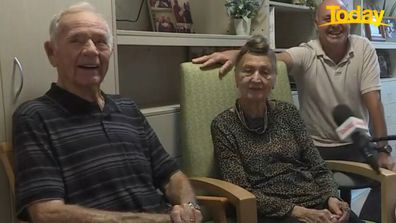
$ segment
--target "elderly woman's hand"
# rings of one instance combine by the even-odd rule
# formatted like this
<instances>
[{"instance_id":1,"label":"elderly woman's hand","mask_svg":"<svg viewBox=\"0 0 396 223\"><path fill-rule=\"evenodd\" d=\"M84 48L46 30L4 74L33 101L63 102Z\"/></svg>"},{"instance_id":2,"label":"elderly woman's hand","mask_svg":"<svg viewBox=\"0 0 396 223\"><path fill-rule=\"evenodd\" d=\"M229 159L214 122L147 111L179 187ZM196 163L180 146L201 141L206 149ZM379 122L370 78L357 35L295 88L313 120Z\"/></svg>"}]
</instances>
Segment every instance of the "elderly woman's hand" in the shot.
<instances>
[{"instance_id":1,"label":"elderly woman's hand","mask_svg":"<svg viewBox=\"0 0 396 223\"><path fill-rule=\"evenodd\" d=\"M292 211L291 215L300 221L310 223L318 223L316 222L324 223L328 223L339 222L339 216L333 214L327 209L318 210L314 209L310 209L299 206L295 206Z\"/></svg>"},{"instance_id":2,"label":"elderly woman's hand","mask_svg":"<svg viewBox=\"0 0 396 223\"><path fill-rule=\"evenodd\" d=\"M337 221L333 221L339 223L348 222L349 218L350 210L348 203L345 202L338 199L334 197L330 197L328 200L328 207L331 213L337 216Z\"/></svg>"},{"instance_id":3,"label":"elderly woman's hand","mask_svg":"<svg viewBox=\"0 0 396 223\"><path fill-rule=\"evenodd\" d=\"M219 71L219 78L223 77L231 70L234 65L237 56L239 52L239 50L227 50L229 51L217 52L211 54L192 59L192 63L203 64L199 67L203 69L218 64L223 64Z\"/></svg>"}]
</instances>

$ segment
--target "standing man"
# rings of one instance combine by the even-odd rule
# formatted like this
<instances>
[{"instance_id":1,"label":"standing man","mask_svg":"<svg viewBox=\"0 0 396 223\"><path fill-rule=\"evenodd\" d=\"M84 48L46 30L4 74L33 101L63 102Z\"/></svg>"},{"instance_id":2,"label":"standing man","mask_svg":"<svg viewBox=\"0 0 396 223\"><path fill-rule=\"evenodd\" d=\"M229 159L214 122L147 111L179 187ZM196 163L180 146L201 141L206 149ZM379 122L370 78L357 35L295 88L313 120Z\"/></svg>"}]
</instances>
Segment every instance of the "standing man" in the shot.
<instances>
[{"instance_id":1,"label":"standing man","mask_svg":"<svg viewBox=\"0 0 396 223\"><path fill-rule=\"evenodd\" d=\"M298 87L301 114L309 132L324 159L348 160L364 162L365 158L353 151L350 144L340 141L335 131L336 126L331 113L335 106L342 104L348 105L356 116L366 121L371 120L373 137L387 136L387 132L382 104L380 98L380 71L375 50L367 39L354 35L350 35L350 28L348 24L344 24L321 26L322 24L330 22L330 11L325 8L330 5L337 5L344 9L343 3L338 0L324 0L319 6L316 12L315 22L319 38L289 49L277 55L277 58L285 62ZM224 75L231 69L238 51L228 51L221 53L214 53L210 55L194 59L194 63L203 63L202 67L206 67L216 63L224 63L219 74ZM380 222L380 210L372 210L379 207L379 188L375 188L369 196L368 200L362 210L361 218ZM391 147L386 142L380 142L378 146L378 163L382 167L395 171L396 167L390 156ZM365 215L376 212L374 217Z\"/></svg>"},{"instance_id":2,"label":"standing man","mask_svg":"<svg viewBox=\"0 0 396 223\"><path fill-rule=\"evenodd\" d=\"M58 79L44 96L25 103L16 110L13 117L13 145L15 149L16 203L19 219L42 223L83 222L105 223L114 222L200 222L202 218L199 208L196 204L195 196L186 176L180 171L175 161L165 151L155 134L134 102L128 99L106 94L99 89L108 69L109 59L112 53L112 35L108 25L101 15L88 3L79 3L61 12L53 18L50 27L50 40L45 43L45 49L51 64L57 69ZM163 195L157 191L162 190Z\"/></svg>"}]
</instances>

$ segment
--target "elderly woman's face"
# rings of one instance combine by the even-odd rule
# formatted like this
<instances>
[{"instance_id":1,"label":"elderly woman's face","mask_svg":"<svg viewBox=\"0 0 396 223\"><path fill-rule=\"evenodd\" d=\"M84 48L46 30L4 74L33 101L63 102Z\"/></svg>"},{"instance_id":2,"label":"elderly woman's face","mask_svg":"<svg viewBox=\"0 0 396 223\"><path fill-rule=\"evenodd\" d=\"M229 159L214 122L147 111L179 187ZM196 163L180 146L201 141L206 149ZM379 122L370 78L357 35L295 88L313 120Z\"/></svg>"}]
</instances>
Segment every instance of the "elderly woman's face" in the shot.
<instances>
[{"instance_id":1,"label":"elderly woman's face","mask_svg":"<svg viewBox=\"0 0 396 223\"><path fill-rule=\"evenodd\" d=\"M251 100L255 100L259 101L264 100L268 97L275 82L276 77L272 65L271 60L268 56L256 55L248 53L242 57L237 66L235 71L236 73L235 77L237 86L240 93L240 97Z\"/></svg>"}]
</instances>

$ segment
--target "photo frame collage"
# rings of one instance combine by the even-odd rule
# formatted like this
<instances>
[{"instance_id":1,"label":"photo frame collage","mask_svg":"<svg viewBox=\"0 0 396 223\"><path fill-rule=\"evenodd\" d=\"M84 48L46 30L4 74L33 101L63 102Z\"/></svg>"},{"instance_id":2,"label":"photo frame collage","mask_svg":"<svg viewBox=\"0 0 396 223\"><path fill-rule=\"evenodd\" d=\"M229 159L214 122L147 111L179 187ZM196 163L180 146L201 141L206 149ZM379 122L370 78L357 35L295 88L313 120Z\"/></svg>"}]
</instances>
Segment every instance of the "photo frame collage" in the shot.
<instances>
[{"instance_id":1,"label":"photo frame collage","mask_svg":"<svg viewBox=\"0 0 396 223\"><path fill-rule=\"evenodd\" d=\"M375 26L371 24L365 24L365 30L367 38L373 41L377 41L396 42L396 18L393 14L394 9L396 6L395 2L390 8L390 4L385 0L366 0L365 3L364 8L376 10L380 13L384 9L384 16L381 21L389 26Z\"/></svg>"},{"instance_id":2,"label":"photo frame collage","mask_svg":"<svg viewBox=\"0 0 396 223\"><path fill-rule=\"evenodd\" d=\"M162 32L192 33L193 33L193 23L191 15L190 4L189 0L147 0L150 14L153 31Z\"/></svg>"}]
</instances>

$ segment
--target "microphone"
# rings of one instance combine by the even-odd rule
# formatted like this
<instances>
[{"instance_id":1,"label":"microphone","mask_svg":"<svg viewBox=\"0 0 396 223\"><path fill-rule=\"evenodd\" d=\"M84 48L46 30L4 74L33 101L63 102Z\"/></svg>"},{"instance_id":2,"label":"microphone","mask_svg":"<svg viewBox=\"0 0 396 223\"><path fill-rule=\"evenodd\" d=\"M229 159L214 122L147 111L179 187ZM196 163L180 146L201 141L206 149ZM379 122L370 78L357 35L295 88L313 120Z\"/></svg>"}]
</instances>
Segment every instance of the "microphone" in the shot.
<instances>
[{"instance_id":1,"label":"microphone","mask_svg":"<svg viewBox=\"0 0 396 223\"><path fill-rule=\"evenodd\" d=\"M374 170L378 173L380 173L379 165L377 161L371 152L373 150L375 150L375 145L369 141L372 141L368 133L368 129L364 121L353 116L351 109L346 105L342 104L336 106L333 111L332 115L335 121L338 126L336 131L340 139L344 141L350 139L353 141L353 148L361 152L366 159L367 162L371 167Z\"/></svg>"},{"instance_id":2,"label":"microphone","mask_svg":"<svg viewBox=\"0 0 396 223\"><path fill-rule=\"evenodd\" d=\"M384 141L396 140L396 135L389 135L387 136L375 138L373 138L372 137L371 142L375 142Z\"/></svg>"}]
</instances>

